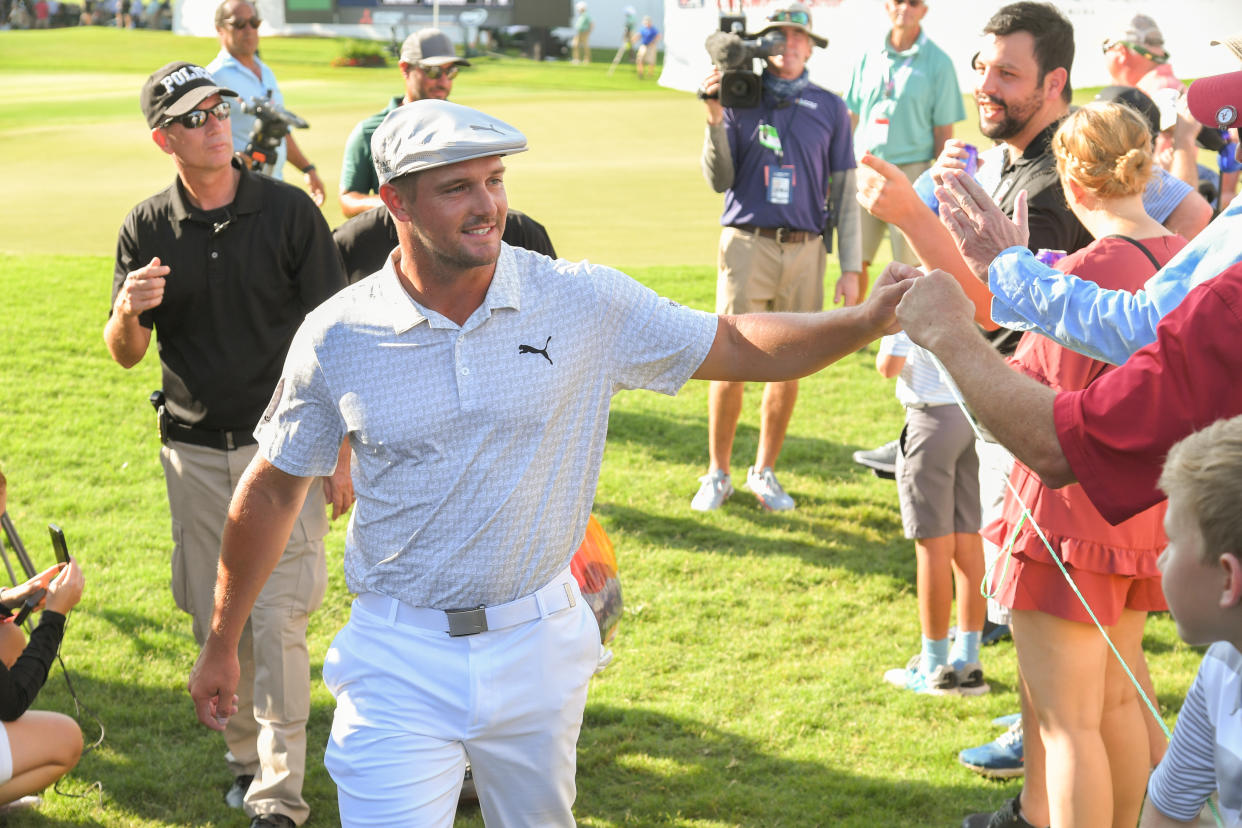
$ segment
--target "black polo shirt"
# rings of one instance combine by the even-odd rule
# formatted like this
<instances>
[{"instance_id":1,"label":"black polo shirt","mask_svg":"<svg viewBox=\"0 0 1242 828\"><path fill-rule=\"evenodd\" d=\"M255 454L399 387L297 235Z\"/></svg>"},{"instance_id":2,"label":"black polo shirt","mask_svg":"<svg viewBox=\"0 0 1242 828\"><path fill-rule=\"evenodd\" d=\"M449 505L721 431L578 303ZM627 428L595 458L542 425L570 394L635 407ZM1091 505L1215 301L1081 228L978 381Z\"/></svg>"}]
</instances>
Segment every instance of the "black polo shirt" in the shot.
<instances>
[{"instance_id":1,"label":"black polo shirt","mask_svg":"<svg viewBox=\"0 0 1242 828\"><path fill-rule=\"evenodd\" d=\"M333 231L333 237L343 260L348 283L352 284L379 270L383 265L385 259L399 243L395 225L386 206L377 206L353 217ZM543 225L521 212L509 209L501 240L513 247L519 247L543 254L551 258L557 257L547 232Z\"/></svg>"},{"instance_id":2,"label":"black polo shirt","mask_svg":"<svg viewBox=\"0 0 1242 828\"><path fill-rule=\"evenodd\" d=\"M1028 245L1033 252L1042 248L1060 250L1071 253L1092 243L1094 239L1069 208L1064 195L1051 146L1052 138L1061 123L1059 119L1051 124L1030 142L1021 156L1011 160L1008 146L1002 149L1004 160L1000 181L993 195L994 200L1006 214L1012 217L1017 194L1024 189L1028 192L1028 219L1030 234Z\"/></svg>"},{"instance_id":3,"label":"black polo shirt","mask_svg":"<svg viewBox=\"0 0 1242 828\"><path fill-rule=\"evenodd\" d=\"M1034 253L1041 249L1061 250L1071 253L1094 242L1094 238L1073 213L1066 202L1051 146L1052 138L1062 121L1056 120L1031 141L1020 156L1011 159L1008 146L1000 148L1003 165L1000 179L992 198L1006 214L1012 218L1017 195L1024 189L1028 194L1029 247ZM986 334L994 347L1006 356L1013 353L1023 332L1001 328Z\"/></svg>"},{"instance_id":4,"label":"black polo shirt","mask_svg":"<svg viewBox=\"0 0 1242 828\"><path fill-rule=\"evenodd\" d=\"M342 268L326 222L310 198L297 188L241 167L241 179L232 205L206 212L190 203L179 177L171 187L134 207L119 232L112 296L114 302L127 273L148 264L156 255L170 270L161 304L138 317L141 325L155 330L168 412L181 423L216 430L250 430L257 424L280 376L289 343L306 314L345 285Z\"/></svg>"}]
</instances>

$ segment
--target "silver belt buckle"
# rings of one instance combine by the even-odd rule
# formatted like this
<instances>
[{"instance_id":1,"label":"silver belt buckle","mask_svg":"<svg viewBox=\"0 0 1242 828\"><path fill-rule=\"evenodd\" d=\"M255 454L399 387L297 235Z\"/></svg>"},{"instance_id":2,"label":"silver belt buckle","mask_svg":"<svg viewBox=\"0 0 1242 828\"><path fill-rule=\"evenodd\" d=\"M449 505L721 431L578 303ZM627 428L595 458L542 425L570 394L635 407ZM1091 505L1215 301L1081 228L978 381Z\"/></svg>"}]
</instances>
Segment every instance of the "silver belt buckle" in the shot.
<instances>
[{"instance_id":1,"label":"silver belt buckle","mask_svg":"<svg viewBox=\"0 0 1242 828\"><path fill-rule=\"evenodd\" d=\"M775 230L776 241L782 244L786 242L788 232L787 228L781 227L777 227Z\"/></svg>"},{"instance_id":2,"label":"silver belt buckle","mask_svg":"<svg viewBox=\"0 0 1242 828\"><path fill-rule=\"evenodd\" d=\"M445 610L449 627L448 634L452 637L457 637L477 634L488 630L486 619L485 610L483 606L472 609Z\"/></svg>"}]
</instances>

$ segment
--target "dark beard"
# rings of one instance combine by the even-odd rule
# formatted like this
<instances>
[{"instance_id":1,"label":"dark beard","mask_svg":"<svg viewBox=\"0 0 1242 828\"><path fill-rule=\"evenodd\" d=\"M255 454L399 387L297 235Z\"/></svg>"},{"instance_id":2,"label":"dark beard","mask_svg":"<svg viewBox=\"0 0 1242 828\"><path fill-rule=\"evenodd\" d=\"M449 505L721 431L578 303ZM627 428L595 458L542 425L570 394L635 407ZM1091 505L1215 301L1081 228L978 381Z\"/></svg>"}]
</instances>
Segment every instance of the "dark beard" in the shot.
<instances>
[{"instance_id":1,"label":"dark beard","mask_svg":"<svg viewBox=\"0 0 1242 828\"><path fill-rule=\"evenodd\" d=\"M1014 105L996 98L988 98L988 102L1002 105L1004 109L1004 118L997 124L987 124L980 118L980 130L984 136L996 141L1003 141L1014 137L1023 131L1038 111L1042 96L1040 91L1036 90L1031 96Z\"/></svg>"}]
</instances>

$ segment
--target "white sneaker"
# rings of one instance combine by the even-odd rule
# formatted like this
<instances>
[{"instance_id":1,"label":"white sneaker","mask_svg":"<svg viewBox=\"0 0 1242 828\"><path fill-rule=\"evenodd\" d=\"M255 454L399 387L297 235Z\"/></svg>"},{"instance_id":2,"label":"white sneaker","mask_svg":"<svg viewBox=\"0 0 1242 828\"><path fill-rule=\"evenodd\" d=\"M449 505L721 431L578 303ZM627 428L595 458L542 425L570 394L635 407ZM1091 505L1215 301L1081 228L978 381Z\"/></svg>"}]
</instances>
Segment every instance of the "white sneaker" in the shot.
<instances>
[{"instance_id":1,"label":"white sneaker","mask_svg":"<svg viewBox=\"0 0 1242 828\"><path fill-rule=\"evenodd\" d=\"M718 469L699 478L701 485L698 491L692 500L691 506L693 510L706 512L716 510L734 492L729 474Z\"/></svg>"},{"instance_id":2,"label":"white sneaker","mask_svg":"<svg viewBox=\"0 0 1242 828\"><path fill-rule=\"evenodd\" d=\"M29 808L35 808L42 804L42 798L38 795L27 795L11 801L0 806L0 815L4 815Z\"/></svg>"},{"instance_id":3,"label":"white sneaker","mask_svg":"<svg viewBox=\"0 0 1242 828\"><path fill-rule=\"evenodd\" d=\"M783 489L777 480L771 467L765 467L757 471L753 466L748 469L746 486L755 494L764 508L773 511L782 511L794 509L795 505L794 501Z\"/></svg>"}]
</instances>

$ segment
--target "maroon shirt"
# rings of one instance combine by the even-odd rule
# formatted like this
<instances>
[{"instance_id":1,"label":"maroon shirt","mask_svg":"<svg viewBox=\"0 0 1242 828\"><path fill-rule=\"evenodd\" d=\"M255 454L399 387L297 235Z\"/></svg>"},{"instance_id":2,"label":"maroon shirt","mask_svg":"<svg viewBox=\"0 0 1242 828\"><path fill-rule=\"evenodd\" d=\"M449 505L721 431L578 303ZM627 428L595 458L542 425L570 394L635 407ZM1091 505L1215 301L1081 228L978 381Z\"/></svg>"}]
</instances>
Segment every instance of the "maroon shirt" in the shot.
<instances>
[{"instance_id":1,"label":"maroon shirt","mask_svg":"<svg viewBox=\"0 0 1242 828\"><path fill-rule=\"evenodd\" d=\"M1102 515L1115 524L1164 499L1156 484L1169 449L1182 438L1218 420L1242 414L1242 264L1238 263L1193 289L1158 325L1156 342L1136 352L1123 366L1100 377L1083 391L1061 393L1055 398L1054 417L1059 442L1074 474Z\"/></svg>"}]
</instances>

